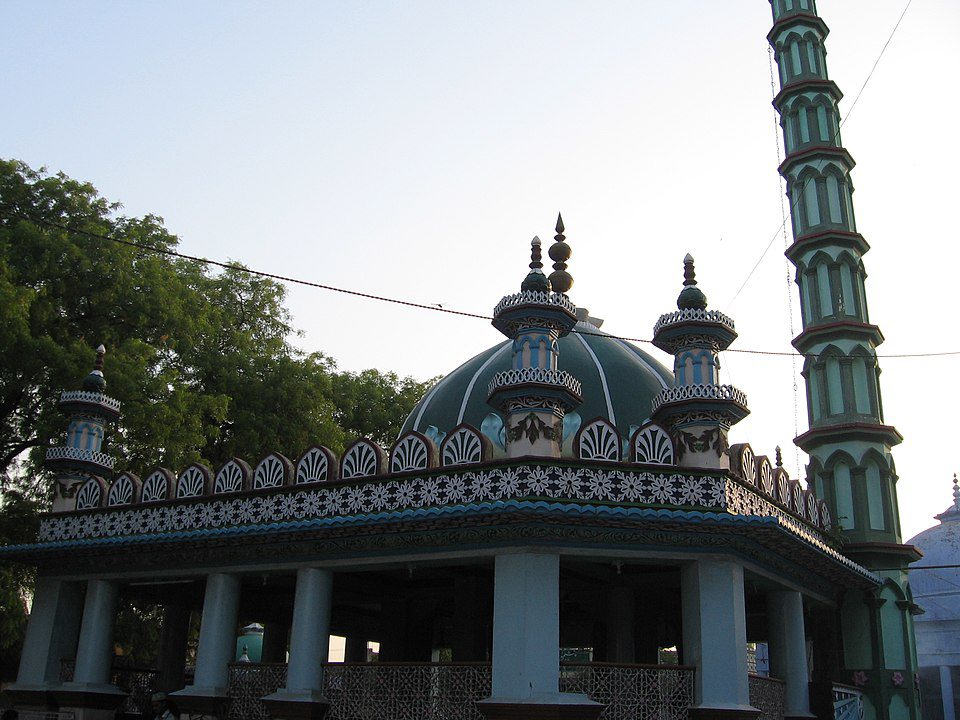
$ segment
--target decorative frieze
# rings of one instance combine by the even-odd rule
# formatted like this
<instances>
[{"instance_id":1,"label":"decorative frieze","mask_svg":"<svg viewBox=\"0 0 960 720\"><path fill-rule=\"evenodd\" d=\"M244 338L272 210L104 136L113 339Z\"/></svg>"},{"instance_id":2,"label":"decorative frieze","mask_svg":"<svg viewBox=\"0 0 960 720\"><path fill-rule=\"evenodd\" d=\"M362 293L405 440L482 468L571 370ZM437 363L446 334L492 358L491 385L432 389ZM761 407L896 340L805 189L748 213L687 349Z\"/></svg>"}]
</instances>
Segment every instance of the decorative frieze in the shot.
<instances>
[{"instance_id":1,"label":"decorative frieze","mask_svg":"<svg viewBox=\"0 0 960 720\"><path fill-rule=\"evenodd\" d=\"M201 529L229 528L308 520L340 518L354 520L390 513L455 506L468 513L472 505L536 499L569 504L574 511L581 505L642 506L772 517L792 533L827 549L829 545L821 531L803 518L729 476L714 474L655 472L627 466L574 466L538 464L452 469L405 478L380 477L360 482L272 488L235 497L208 496L140 506L122 506L91 512L57 514L42 518L38 541L44 543L84 539L134 537L141 543L145 536ZM158 479L168 479L158 471Z\"/></svg>"}]
</instances>

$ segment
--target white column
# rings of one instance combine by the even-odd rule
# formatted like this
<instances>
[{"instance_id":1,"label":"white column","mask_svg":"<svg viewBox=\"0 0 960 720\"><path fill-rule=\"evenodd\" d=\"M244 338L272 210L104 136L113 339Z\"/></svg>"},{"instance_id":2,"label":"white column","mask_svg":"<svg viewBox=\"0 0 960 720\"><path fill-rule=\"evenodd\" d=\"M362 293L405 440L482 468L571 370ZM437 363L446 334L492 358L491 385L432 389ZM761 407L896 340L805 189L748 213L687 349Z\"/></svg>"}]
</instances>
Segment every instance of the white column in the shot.
<instances>
[{"instance_id":1,"label":"white column","mask_svg":"<svg viewBox=\"0 0 960 720\"><path fill-rule=\"evenodd\" d=\"M82 612L81 586L77 583L43 577L38 577L17 676L16 686L23 687L57 683L59 679L59 658L74 656Z\"/></svg>"},{"instance_id":2,"label":"white column","mask_svg":"<svg viewBox=\"0 0 960 720\"><path fill-rule=\"evenodd\" d=\"M492 699L516 702L528 701L538 696L557 696L559 688L559 555L526 553L496 556L495 564L492 676Z\"/></svg>"},{"instance_id":3,"label":"white column","mask_svg":"<svg viewBox=\"0 0 960 720\"><path fill-rule=\"evenodd\" d=\"M297 573L286 687L262 698L272 717L280 720L322 717L330 701L323 695L323 664L328 658L333 575L330 570L314 568L302 568Z\"/></svg>"},{"instance_id":4,"label":"white column","mask_svg":"<svg viewBox=\"0 0 960 720\"><path fill-rule=\"evenodd\" d=\"M746 626L742 567L735 562L727 560L702 559L683 566L681 576L684 663L695 666L695 707L750 711L746 644Z\"/></svg>"},{"instance_id":5,"label":"white column","mask_svg":"<svg viewBox=\"0 0 960 720\"><path fill-rule=\"evenodd\" d=\"M239 579L234 575L223 573L215 573L207 577L198 646L196 667L193 688L221 689L224 693L228 682L228 663L232 661L235 651L240 589Z\"/></svg>"},{"instance_id":6,"label":"white column","mask_svg":"<svg viewBox=\"0 0 960 720\"><path fill-rule=\"evenodd\" d=\"M768 620L771 675L785 682L785 693L784 716L789 717L812 717L809 706L809 678L808 671L802 597L800 593L795 591L778 591L768 594Z\"/></svg>"},{"instance_id":7,"label":"white column","mask_svg":"<svg viewBox=\"0 0 960 720\"><path fill-rule=\"evenodd\" d=\"M298 571L297 577L286 689L293 691L323 691L323 663L327 660L329 649L329 637L332 591L332 574L329 570L313 568L303 568Z\"/></svg>"},{"instance_id":8,"label":"white column","mask_svg":"<svg viewBox=\"0 0 960 720\"><path fill-rule=\"evenodd\" d=\"M940 665L939 670L941 693L941 698L944 720L956 720L956 716L954 708L954 693L950 671L950 667Z\"/></svg>"},{"instance_id":9,"label":"white column","mask_svg":"<svg viewBox=\"0 0 960 720\"><path fill-rule=\"evenodd\" d=\"M109 684L113 654L113 631L119 587L114 582L102 580L92 580L88 582L76 658L76 662L73 683Z\"/></svg>"}]
</instances>

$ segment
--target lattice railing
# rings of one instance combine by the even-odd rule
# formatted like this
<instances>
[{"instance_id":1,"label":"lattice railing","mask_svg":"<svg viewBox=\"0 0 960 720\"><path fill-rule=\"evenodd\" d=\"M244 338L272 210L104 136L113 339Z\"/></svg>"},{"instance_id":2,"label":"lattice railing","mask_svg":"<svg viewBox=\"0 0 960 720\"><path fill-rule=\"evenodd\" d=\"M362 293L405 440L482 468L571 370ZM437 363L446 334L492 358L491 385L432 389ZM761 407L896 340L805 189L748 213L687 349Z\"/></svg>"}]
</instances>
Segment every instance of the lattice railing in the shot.
<instances>
[{"instance_id":1,"label":"lattice railing","mask_svg":"<svg viewBox=\"0 0 960 720\"><path fill-rule=\"evenodd\" d=\"M286 685L286 664L252 663L231 663L229 669L227 693L231 700L227 716L228 720L269 720L270 716L261 700L265 696L275 692Z\"/></svg>"},{"instance_id":2,"label":"lattice railing","mask_svg":"<svg viewBox=\"0 0 960 720\"><path fill-rule=\"evenodd\" d=\"M326 720L483 720L475 704L491 693L491 669L489 663L454 663L426 664L378 663L333 663L325 666L324 693L331 702ZM563 692L582 693L606 706L600 720L686 720L688 708L693 704L693 669L686 667L564 663L561 669L560 688ZM260 698L284 686L286 667L282 665L236 663L231 665L228 691L231 701L228 717L233 720L269 720L269 715Z\"/></svg>"},{"instance_id":3,"label":"lattice railing","mask_svg":"<svg viewBox=\"0 0 960 720\"><path fill-rule=\"evenodd\" d=\"M694 698L694 668L682 666L658 666L624 665L600 663L564 663L561 668L560 691L585 694L591 699L606 705L599 720L685 720Z\"/></svg>"},{"instance_id":4,"label":"lattice railing","mask_svg":"<svg viewBox=\"0 0 960 720\"><path fill-rule=\"evenodd\" d=\"M325 675L325 692L331 703L326 720L483 720L476 708L475 703L490 695L491 671L489 664L482 663L424 664L359 663L327 665Z\"/></svg>"},{"instance_id":5,"label":"lattice railing","mask_svg":"<svg viewBox=\"0 0 960 720\"><path fill-rule=\"evenodd\" d=\"M784 716L785 688L783 681L773 678L756 675L749 675L749 691L750 705L760 710L759 720L781 720Z\"/></svg>"},{"instance_id":6,"label":"lattice railing","mask_svg":"<svg viewBox=\"0 0 960 720\"><path fill-rule=\"evenodd\" d=\"M117 712L147 716L151 710L150 698L156 689L156 681L159 675L157 670L149 668L114 666L111 672L110 684L114 685L127 695ZM65 659L60 660L59 677L60 682L69 682L73 680L75 668L75 659Z\"/></svg>"}]
</instances>

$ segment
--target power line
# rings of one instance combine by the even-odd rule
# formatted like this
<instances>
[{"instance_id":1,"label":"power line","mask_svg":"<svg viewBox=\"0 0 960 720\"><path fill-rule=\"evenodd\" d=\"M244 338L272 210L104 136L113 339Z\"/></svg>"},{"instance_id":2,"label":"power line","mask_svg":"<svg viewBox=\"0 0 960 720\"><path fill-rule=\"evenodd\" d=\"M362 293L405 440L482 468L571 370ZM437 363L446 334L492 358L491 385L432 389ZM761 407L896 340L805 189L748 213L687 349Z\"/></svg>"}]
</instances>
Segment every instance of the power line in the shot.
<instances>
[{"instance_id":1,"label":"power line","mask_svg":"<svg viewBox=\"0 0 960 720\"><path fill-rule=\"evenodd\" d=\"M212 260L165 248L155 247L147 244L90 231L0 208L0 216L9 219L15 218L76 234L84 235L95 239L107 241L149 252L231 270L290 284L300 285L413 308L490 321L492 316L447 308L344 288L250 268L238 264ZM769 356L817 358L819 354L730 348L724 352ZM583 335L602 337L630 342L652 344L652 339L636 338L574 328L571 332ZM952 351L876 355L877 358L910 358L960 355L959 351Z\"/></svg>"},{"instance_id":2,"label":"power line","mask_svg":"<svg viewBox=\"0 0 960 720\"><path fill-rule=\"evenodd\" d=\"M845 116L839 123L833 139L835 143L838 141L841 129L846 123L857 104L894 36L913 0L908 0L899 18L883 46L873 65ZM738 297L762 262L776 238L786 227L787 218L785 216L781 224L774 233L741 285L730 301L731 306ZM790 213L792 217L795 207L803 193L810 177L801 181L800 190L790 202ZM818 170L822 169L823 160L819 160L820 166Z\"/></svg>"}]
</instances>

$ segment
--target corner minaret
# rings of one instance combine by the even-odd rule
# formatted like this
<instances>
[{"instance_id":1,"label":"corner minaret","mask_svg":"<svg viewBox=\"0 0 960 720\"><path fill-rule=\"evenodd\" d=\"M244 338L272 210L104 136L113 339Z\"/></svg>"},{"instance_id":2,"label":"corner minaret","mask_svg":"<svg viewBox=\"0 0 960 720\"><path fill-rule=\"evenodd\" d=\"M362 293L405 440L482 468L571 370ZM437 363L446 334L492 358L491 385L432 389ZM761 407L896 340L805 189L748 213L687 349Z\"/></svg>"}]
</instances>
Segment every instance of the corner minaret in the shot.
<instances>
[{"instance_id":1,"label":"corner minaret","mask_svg":"<svg viewBox=\"0 0 960 720\"><path fill-rule=\"evenodd\" d=\"M746 397L739 389L719 382L719 353L727 348L737 337L732 319L720 312L707 309L707 298L697 286L693 256L687 254L684 259L684 287L677 300L678 311L661 316L655 326L653 345L674 356L674 387L662 390L653 403L652 419L670 430L677 452L680 466L729 468L727 435L730 427L749 414Z\"/></svg>"},{"instance_id":2,"label":"corner minaret","mask_svg":"<svg viewBox=\"0 0 960 720\"><path fill-rule=\"evenodd\" d=\"M65 445L52 447L47 450L44 466L55 474L55 492L52 508L54 512L72 510L76 503L76 491L81 484L92 477L102 479L112 471L115 459L101 451L106 425L120 418L120 402L104 394L106 383L103 373L105 349L101 344L98 349L94 368L83 381L82 390L62 392L58 405L60 411L70 417Z\"/></svg>"},{"instance_id":3,"label":"corner minaret","mask_svg":"<svg viewBox=\"0 0 960 720\"><path fill-rule=\"evenodd\" d=\"M815 0L771 0L774 25L768 36L778 64L781 88L773 103L781 117L786 156L779 169L787 184L794 241L785 254L795 266L800 295L803 329L792 343L806 357L802 371L806 383L809 430L794 440L811 458L806 470L808 485L825 501L843 534L845 554L888 580L889 588L859 604L849 597L843 605L844 627L869 626L884 639L871 647L845 635L845 667L865 673L878 718L918 718L913 682L890 684L890 671L912 679L915 666L910 642L909 591L904 567L919 556L912 547L902 546L892 448L902 440L896 429L883 422L876 349L884 340L879 328L869 321L864 283L866 276L863 257L870 247L856 228L850 175L855 163L840 141L838 103L843 94L827 75L825 41L829 29L816 12Z\"/></svg>"},{"instance_id":4,"label":"corner minaret","mask_svg":"<svg viewBox=\"0 0 960 720\"><path fill-rule=\"evenodd\" d=\"M559 354L557 340L571 331L577 322L576 309L566 295L574 280L566 270L566 261L570 256L570 249L565 240L562 218L558 217L555 240L549 252L554 262L554 271L548 279L542 272L541 241L536 237L532 240L530 270L522 284L520 293L504 297L495 308L493 325L513 341L513 360L511 370L499 373L490 381L488 402L506 415L506 451L508 457L536 456L560 458L563 435L563 420L565 413L581 404L580 383L568 373L558 369Z\"/></svg>"}]
</instances>

